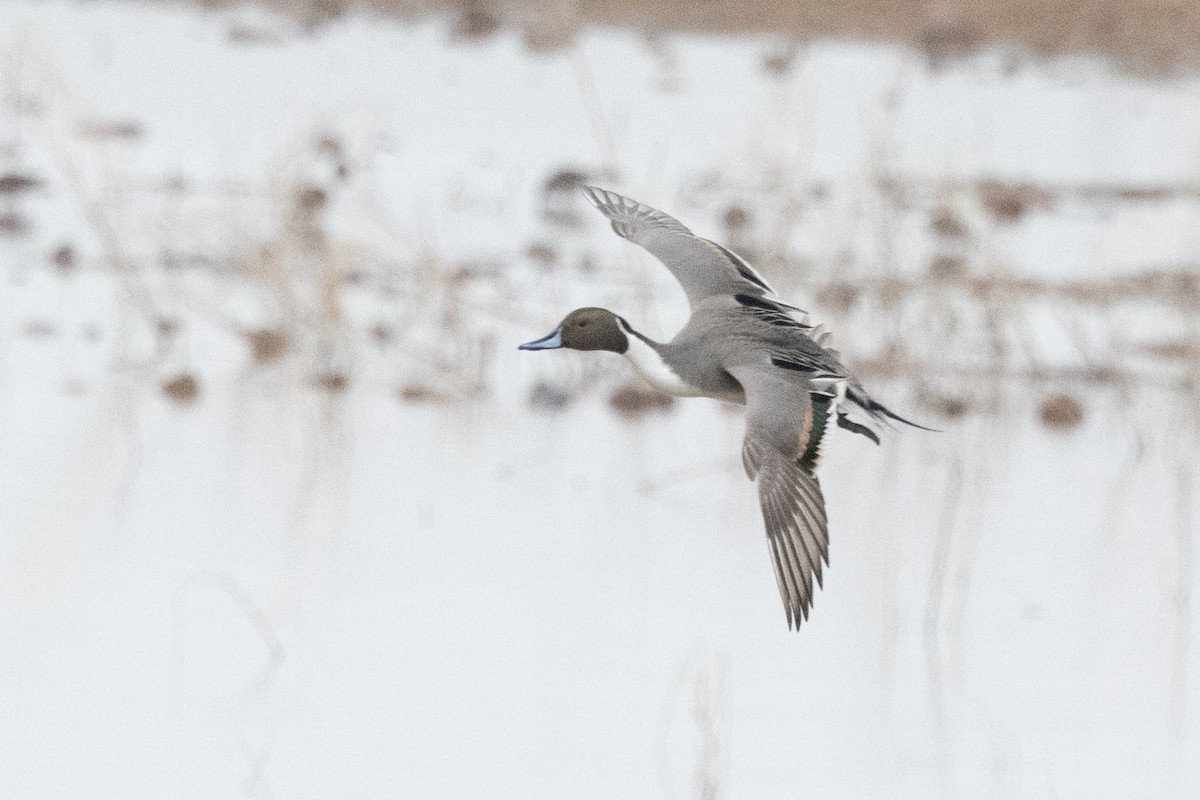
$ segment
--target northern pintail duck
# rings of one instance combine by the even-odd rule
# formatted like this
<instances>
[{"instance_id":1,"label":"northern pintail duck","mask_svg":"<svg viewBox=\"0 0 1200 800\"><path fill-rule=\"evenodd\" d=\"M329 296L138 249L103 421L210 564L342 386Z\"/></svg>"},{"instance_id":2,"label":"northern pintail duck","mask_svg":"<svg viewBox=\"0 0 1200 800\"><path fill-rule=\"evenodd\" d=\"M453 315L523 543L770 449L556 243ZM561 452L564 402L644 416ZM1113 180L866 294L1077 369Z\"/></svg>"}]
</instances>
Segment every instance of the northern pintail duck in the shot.
<instances>
[{"instance_id":1,"label":"northern pintail duck","mask_svg":"<svg viewBox=\"0 0 1200 800\"><path fill-rule=\"evenodd\" d=\"M742 459L748 478L756 481L776 577L790 628L798 629L813 603L813 581L822 586L822 563L828 565L828 530L824 500L815 471L830 418L841 427L880 442L873 427L890 419L917 427L871 398L829 345L829 333L811 324L803 311L782 301L768 283L742 259L719 244L697 236L669 215L610 191L584 186L583 190L590 202L610 219L614 231L657 257L682 285L692 310L688 322L670 342L658 343L637 332L624 318L604 308L580 308L568 314L551 334L519 346L523 350L570 349L622 353L654 388L673 395L710 397L747 406Z\"/></svg>"}]
</instances>

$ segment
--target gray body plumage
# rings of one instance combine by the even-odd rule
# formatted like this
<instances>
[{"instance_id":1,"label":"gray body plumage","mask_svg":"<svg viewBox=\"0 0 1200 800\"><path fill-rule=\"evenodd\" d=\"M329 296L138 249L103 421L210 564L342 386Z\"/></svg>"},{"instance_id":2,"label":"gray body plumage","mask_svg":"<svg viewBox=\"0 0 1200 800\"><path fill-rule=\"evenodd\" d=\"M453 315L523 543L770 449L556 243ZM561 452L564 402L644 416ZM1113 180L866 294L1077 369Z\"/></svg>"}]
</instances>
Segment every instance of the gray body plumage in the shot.
<instances>
[{"instance_id":1,"label":"gray body plumage","mask_svg":"<svg viewBox=\"0 0 1200 800\"><path fill-rule=\"evenodd\" d=\"M788 316L786 323L765 319L729 296L708 298L693 310L688 322L668 343L655 344L665 361L675 369L683 380L703 390L707 396L725 400L731 389L741 403L741 388L728 372L733 367L771 366L771 359L807 368L804 370L789 370L783 377L792 383L797 391L811 391L811 375L821 375L857 383L841 363L836 354L820 346L807 334L805 326Z\"/></svg>"}]
</instances>

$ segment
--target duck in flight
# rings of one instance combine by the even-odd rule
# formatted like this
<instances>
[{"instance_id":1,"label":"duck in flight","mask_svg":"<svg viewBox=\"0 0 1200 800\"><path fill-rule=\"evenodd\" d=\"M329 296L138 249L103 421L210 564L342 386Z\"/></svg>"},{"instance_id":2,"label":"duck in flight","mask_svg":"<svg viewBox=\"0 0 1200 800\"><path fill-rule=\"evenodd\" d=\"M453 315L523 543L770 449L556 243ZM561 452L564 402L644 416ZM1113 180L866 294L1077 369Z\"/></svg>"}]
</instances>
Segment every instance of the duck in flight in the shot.
<instances>
[{"instance_id":1,"label":"duck in flight","mask_svg":"<svg viewBox=\"0 0 1200 800\"><path fill-rule=\"evenodd\" d=\"M623 317L603 308L581 308L569 313L551 334L519 346L523 350L573 349L583 351L608 351L626 356L645 380L658 390L677 396L700 396L746 405L746 425L741 457L748 477L756 482L773 564L789 627L798 629L813 604L813 582L822 587L822 565L829 566L827 514L816 470L829 422L879 442L875 428L892 420L925 429L899 416L871 398L829 345L830 335L820 326L811 325L805 312L782 301L765 280L738 256L715 242L697 236L671 216L610 191L584 185L587 200L610 219L613 230L656 256L683 286L691 309L690 319L670 342L655 342L635 330Z\"/></svg>"}]
</instances>

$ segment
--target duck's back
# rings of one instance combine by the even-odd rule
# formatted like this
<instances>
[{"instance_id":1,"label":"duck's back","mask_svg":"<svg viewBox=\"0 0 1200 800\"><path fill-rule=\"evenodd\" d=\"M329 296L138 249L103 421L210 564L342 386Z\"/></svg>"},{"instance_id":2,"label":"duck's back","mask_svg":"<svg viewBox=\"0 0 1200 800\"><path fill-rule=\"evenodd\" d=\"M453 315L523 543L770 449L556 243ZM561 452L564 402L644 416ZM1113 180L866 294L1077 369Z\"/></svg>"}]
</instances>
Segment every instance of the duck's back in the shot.
<instances>
[{"instance_id":1,"label":"duck's back","mask_svg":"<svg viewBox=\"0 0 1200 800\"><path fill-rule=\"evenodd\" d=\"M666 345L668 358L681 369L680 376L698 387L721 379L720 374L732 381L726 369L746 365L765 365L774 360L783 363L783 369L791 368L799 383L805 380L805 373L848 375L836 354L818 344L806 332L806 327L793 320L772 320L740 306L697 309L675 338Z\"/></svg>"}]
</instances>

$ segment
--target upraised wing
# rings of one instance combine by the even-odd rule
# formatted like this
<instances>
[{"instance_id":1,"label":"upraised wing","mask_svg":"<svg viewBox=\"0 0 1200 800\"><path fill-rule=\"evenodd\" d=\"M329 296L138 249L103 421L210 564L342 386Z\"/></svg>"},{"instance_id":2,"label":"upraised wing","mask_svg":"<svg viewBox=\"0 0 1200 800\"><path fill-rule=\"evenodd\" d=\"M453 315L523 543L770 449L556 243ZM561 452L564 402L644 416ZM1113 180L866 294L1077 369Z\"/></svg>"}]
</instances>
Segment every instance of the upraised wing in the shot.
<instances>
[{"instance_id":1,"label":"upraised wing","mask_svg":"<svg viewBox=\"0 0 1200 800\"><path fill-rule=\"evenodd\" d=\"M616 193L590 186L583 186L582 190L592 204L611 220L613 230L620 236L640 245L661 261L672 273L682 286L693 309L707 298L718 295L743 295L753 297L774 296L775 292L757 272L732 252L714 242L697 236L677 220L662 212Z\"/></svg>"}]
</instances>

